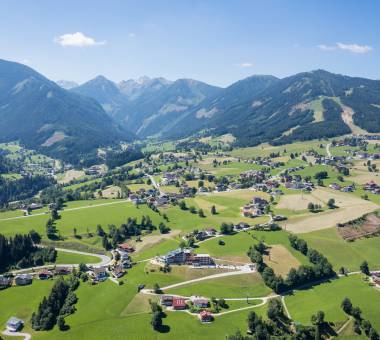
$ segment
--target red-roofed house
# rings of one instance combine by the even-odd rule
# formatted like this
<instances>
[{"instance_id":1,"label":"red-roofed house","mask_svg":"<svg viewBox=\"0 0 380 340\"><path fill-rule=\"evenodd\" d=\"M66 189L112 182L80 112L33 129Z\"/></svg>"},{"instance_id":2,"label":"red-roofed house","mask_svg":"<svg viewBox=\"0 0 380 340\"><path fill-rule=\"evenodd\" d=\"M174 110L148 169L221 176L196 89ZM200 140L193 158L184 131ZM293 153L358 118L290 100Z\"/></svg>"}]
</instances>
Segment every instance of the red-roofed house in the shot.
<instances>
[{"instance_id":1,"label":"red-roofed house","mask_svg":"<svg viewBox=\"0 0 380 340\"><path fill-rule=\"evenodd\" d=\"M172 302L173 309L178 310L183 310L187 308L187 303L186 305L185 299L176 297L173 298L173 304Z\"/></svg>"},{"instance_id":2,"label":"red-roofed house","mask_svg":"<svg viewBox=\"0 0 380 340\"><path fill-rule=\"evenodd\" d=\"M208 311L204 310L199 313L199 317L201 322L211 322L213 318L211 313Z\"/></svg>"},{"instance_id":3,"label":"red-roofed house","mask_svg":"<svg viewBox=\"0 0 380 340\"><path fill-rule=\"evenodd\" d=\"M123 243L118 245L118 250L124 252L134 252L134 247L129 244L125 243Z\"/></svg>"}]
</instances>

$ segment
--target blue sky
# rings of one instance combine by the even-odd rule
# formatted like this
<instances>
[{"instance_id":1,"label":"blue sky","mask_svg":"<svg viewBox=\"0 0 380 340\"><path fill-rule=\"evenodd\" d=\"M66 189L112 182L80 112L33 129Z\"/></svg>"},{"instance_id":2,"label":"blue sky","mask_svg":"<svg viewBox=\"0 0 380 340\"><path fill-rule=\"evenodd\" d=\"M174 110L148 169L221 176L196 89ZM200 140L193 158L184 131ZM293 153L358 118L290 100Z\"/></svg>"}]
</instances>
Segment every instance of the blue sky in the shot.
<instances>
[{"instance_id":1,"label":"blue sky","mask_svg":"<svg viewBox=\"0 0 380 340\"><path fill-rule=\"evenodd\" d=\"M184 78L193 78L217 85L226 86L237 80L253 74L271 74L282 77L299 72L322 68L334 72L376 79L380 79L380 26L379 21L380 1L330 0L254 1L226 0L156 0L152 1L80 0L53 1L49 0L2 0L0 6L0 58L26 63L53 80L64 79L82 82L101 74L115 81L147 75L152 77L161 76L171 79Z\"/></svg>"}]
</instances>

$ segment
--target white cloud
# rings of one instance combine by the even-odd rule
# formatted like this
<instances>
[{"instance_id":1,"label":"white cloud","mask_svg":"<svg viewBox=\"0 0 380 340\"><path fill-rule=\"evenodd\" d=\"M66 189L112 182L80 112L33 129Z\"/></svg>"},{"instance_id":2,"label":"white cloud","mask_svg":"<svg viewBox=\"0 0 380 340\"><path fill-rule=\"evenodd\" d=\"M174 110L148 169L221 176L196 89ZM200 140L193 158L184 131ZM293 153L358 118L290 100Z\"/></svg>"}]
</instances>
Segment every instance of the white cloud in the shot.
<instances>
[{"instance_id":1,"label":"white cloud","mask_svg":"<svg viewBox=\"0 0 380 340\"><path fill-rule=\"evenodd\" d=\"M135 33L131 32L131 34L130 32L128 36L131 38L134 38L136 36Z\"/></svg>"},{"instance_id":2,"label":"white cloud","mask_svg":"<svg viewBox=\"0 0 380 340\"><path fill-rule=\"evenodd\" d=\"M373 48L371 46L365 45L351 44L337 43L337 47L342 50L349 51L349 52L362 54L370 52Z\"/></svg>"},{"instance_id":3,"label":"white cloud","mask_svg":"<svg viewBox=\"0 0 380 340\"><path fill-rule=\"evenodd\" d=\"M323 44L317 45L318 48L323 51L329 51L340 50L347 51L352 53L363 54L370 52L373 48L367 45L351 44L338 43L340 42L337 43L333 45L327 45Z\"/></svg>"},{"instance_id":4,"label":"white cloud","mask_svg":"<svg viewBox=\"0 0 380 340\"><path fill-rule=\"evenodd\" d=\"M236 66L244 68L252 67L254 65L250 62L242 62L244 63L240 63L236 64Z\"/></svg>"},{"instance_id":5,"label":"white cloud","mask_svg":"<svg viewBox=\"0 0 380 340\"><path fill-rule=\"evenodd\" d=\"M99 45L105 45L107 41L97 41L93 38L89 37L85 35L81 32L77 32L75 33L71 33L65 34L55 38L53 42L60 44L61 46L68 47L89 47Z\"/></svg>"},{"instance_id":6,"label":"white cloud","mask_svg":"<svg viewBox=\"0 0 380 340\"><path fill-rule=\"evenodd\" d=\"M331 51L336 49L336 46L330 46L322 44L316 46L318 47L318 48L324 51Z\"/></svg>"}]
</instances>

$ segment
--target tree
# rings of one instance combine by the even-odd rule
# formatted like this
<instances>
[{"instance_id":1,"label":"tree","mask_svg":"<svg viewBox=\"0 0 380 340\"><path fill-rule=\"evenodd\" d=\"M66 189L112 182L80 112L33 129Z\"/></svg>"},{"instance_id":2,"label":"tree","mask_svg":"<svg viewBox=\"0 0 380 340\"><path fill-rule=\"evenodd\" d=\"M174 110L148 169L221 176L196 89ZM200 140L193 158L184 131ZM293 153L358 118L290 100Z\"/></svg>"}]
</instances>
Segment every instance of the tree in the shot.
<instances>
[{"instance_id":1,"label":"tree","mask_svg":"<svg viewBox=\"0 0 380 340\"><path fill-rule=\"evenodd\" d=\"M361 265L360 264L360 269L362 273L368 276L370 275L370 271L369 268L368 263L367 261L363 261Z\"/></svg>"},{"instance_id":2,"label":"tree","mask_svg":"<svg viewBox=\"0 0 380 340\"><path fill-rule=\"evenodd\" d=\"M215 205L214 204L211 208L211 213L212 215L216 215L217 213Z\"/></svg>"},{"instance_id":3,"label":"tree","mask_svg":"<svg viewBox=\"0 0 380 340\"><path fill-rule=\"evenodd\" d=\"M198 188L204 187L204 181L203 180L199 180L198 183Z\"/></svg>"},{"instance_id":4,"label":"tree","mask_svg":"<svg viewBox=\"0 0 380 340\"><path fill-rule=\"evenodd\" d=\"M187 208L185 201L180 201L179 204L180 209L182 210L186 210Z\"/></svg>"},{"instance_id":5,"label":"tree","mask_svg":"<svg viewBox=\"0 0 380 340\"><path fill-rule=\"evenodd\" d=\"M57 325L59 329L59 330L63 331L66 330L66 326L67 328L64 317L63 316L59 316L57 319Z\"/></svg>"},{"instance_id":6,"label":"tree","mask_svg":"<svg viewBox=\"0 0 380 340\"><path fill-rule=\"evenodd\" d=\"M199 209L198 212L199 217L204 218L205 216L203 209Z\"/></svg>"},{"instance_id":7,"label":"tree","mask_svg":"<svg viewBox=\"0 0 380 340\"><path fill-rule=\"evenodd\" d=\"M153 287L153 290L155 294L160 294L161 292L161 291L160 287L158 283L155 283Z\"/></svg>"},{"instance_id":8,"label":"tree","mask_svg":"<svg viewBox=\"0 0 380 340\"><path fill-rule=\"evenodd\" d=\"M29 235L34 244L39 244L41 241L41 237L39 233L32 229L29 233Z\"/></svg>"},{"instance_id":9,"label":"tree","mask_svg":"<svg viewBox=\"0 0 380 340\"><path fill-rule=\"evenodd\" d=\"M327 205L330 209L334 209L336 207L335 204L335 199L331 198L330 198L327 203Z\"/></svg>"},{"instance_id":10,"label":"tree","mask_svg":"<svg viewBox=\"0 0 380 340\"><path fill-rule=\"evenodd\" d=\"M274 320L282 318L284 315L284 313L283 306L280 300L274 299L270 299L268 303L268 305L267 314L269 319Z\"/></svg>"},{"instance_id":11,"label":"tree","mask_svg":"<svg viewBox=\"0 0 380 340\"><path fill-rule=\"evenodd\" d=\"M49 239L55 239L57 237L56 234L57 231L55 225L54 226L54 221L51 219L49 219L46 224L46 234Z\"/></svg>"},{"instance_id":12,"label":"tree","mask_svg":"<svg viewBox=\"0 0 380 340\"><path fill-rule=\"evenodd\" d=\"M194 206L190 206L189 209L190 212L194 214L197 212L195 207Z\"/></svg>"},{"instance_id":13,"label":"tree","mask_svg":"<svg viewBox=\"0 0 380 340\"><path fill-rule=\"evenodd\" d=\"M370 332L369 333L369 338L372 340L378 340L379 338L379 336L377 332L374 328L371 328Z\"/></svg>"},{"instance_id":14,"label":"tree","mask_svg":"<svg viewBox=\"0 0 380 340\"><path fill-rule=\"evenodd\" d=\"M315 210L315 207L313 203L311 202L309 202L308 205L308 210L312 212Z\"/></svg>"},{"instance_id":15,"label":"tree","mask_svg":"<svg viewBox=\"0 0 380 340\"><path fill-rule=\"evenodd\" d=\"M102 237L106 234L105 233L101 225L99 223L96 228L96 232L98 236Z\"/></svg>"},{"instance_id":16,"label":"tree","mask_svg":"<svg viewBox=\"0 0 380 340\"><path fill-rule=\"evenodd\" d=\"M154 312L152 316L151 324L154 330L157 330L161 328L162 326L162 321L161 312Z\"/></svg>"},{"instance_id":17,"label":"tree","mask_svg":"<svg viewBox=\"0 0 380 340\"><path fill-rule=\"evenodd\" d=\"M341 306L343 310L346 314L351 315L353 306L350 299L346 297L342 302Z\"/></svg>"}]
</instances>

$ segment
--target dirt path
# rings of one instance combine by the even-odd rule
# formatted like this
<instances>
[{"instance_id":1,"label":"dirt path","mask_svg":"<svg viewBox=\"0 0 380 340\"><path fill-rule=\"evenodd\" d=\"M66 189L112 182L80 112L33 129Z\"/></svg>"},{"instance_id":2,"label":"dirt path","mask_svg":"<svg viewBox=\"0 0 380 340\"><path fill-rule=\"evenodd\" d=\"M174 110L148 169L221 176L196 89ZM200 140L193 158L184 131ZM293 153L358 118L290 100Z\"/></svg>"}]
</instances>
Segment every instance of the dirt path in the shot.
<instances>
[{"instance_id":1,"label":"dirt path","mask_svg":"<svg viewBox=\"0 0 380 340\"><path fill-rule=\"evenodd\" d=\"M343 110L342 115L342 119L347 126L351 129L352 133L357 134L367 134L367 131L364 130L355 124L353 120L354 111L349 107L341 104L341 106Z\"/></svg>"}]
</instances>

